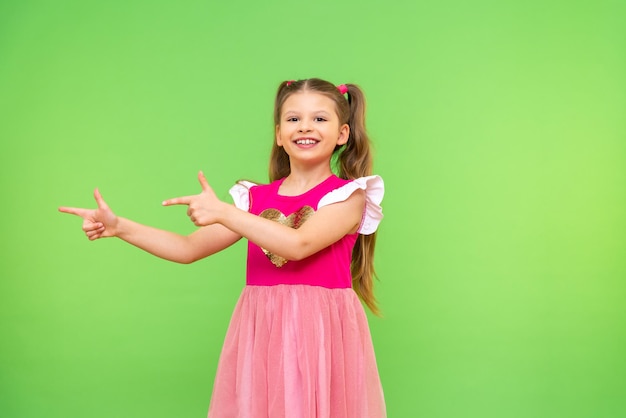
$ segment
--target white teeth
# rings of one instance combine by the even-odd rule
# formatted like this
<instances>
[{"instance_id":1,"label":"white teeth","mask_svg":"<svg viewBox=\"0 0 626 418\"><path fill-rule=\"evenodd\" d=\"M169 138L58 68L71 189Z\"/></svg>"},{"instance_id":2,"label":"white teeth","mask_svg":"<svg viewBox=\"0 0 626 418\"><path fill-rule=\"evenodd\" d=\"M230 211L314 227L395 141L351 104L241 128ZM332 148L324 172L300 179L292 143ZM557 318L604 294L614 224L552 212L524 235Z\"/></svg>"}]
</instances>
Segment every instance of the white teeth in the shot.
<instances>
[{"instance_id":1,"label":"white teeth","mask_svg":"<svg viewBox=\"0 0 626 418\"><path fill-rule=\"evenodd\" d=\"M300 139L295 141L297 142L295 143L302 145L309 145L314 144L318 141L316 141L312 139Z\"/></svg>"}]
</instances>

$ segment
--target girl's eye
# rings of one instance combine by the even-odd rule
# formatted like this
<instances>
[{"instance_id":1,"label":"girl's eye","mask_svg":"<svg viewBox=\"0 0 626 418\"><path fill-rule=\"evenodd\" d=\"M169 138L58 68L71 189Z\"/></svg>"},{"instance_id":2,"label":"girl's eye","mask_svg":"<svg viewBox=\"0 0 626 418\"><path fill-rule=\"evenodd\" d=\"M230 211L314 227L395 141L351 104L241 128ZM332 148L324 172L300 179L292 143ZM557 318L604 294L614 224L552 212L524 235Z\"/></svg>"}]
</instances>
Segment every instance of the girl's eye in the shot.
<instances>
[{"instance_id":1,"label":"girl's eye","mask_svg":"<svg viewBox=\"0 0 626 418\"><path fill-rule=\"evenodd\" d=\"M287 118L287 121L290 122L294 122L298 120L298 118L296 117L291 117Z\"/></svg>"},{"instance_id":2,"label":"girl's eye","mask_svg":"<svg viewBox=\"0 0 626 418\"><path fill-rule=\"evenodd\" d=\"M326 119L322 117L317 117L316 116L315 121L320 122L326 121Z\"/></svg>"}]
</instances>

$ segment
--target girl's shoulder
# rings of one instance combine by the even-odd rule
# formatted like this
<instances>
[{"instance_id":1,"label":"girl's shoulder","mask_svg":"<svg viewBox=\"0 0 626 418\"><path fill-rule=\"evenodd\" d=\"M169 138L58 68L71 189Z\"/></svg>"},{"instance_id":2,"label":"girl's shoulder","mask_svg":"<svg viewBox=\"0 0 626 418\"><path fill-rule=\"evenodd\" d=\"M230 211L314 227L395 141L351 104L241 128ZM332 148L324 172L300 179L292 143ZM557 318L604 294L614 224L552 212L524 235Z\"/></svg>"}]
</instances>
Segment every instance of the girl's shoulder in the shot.
<instances>
[{"instance_id":1,"label":"girl's shoulder","mask_svg":"<svg viewBox=\"0 0 626 418\"><path fill-rule=\"evenodd\" d=\"M233 199L235 206L246 211L250 208L250 197L253 192L256 194L267 194L274 193L278 188L284 179L285 178L266 184L261 184L245 180L241 180L231 187L229 193Z\"/></svg>"},{"instance_id":2,"label":"girl's shoulder","mask_svg":"<svg viewBox=\"0 0 626 418\"><path fill-rule=\"evenodd\" d=\"M365 192L366 200L361 227L358 232L362 234L371 234L376 230L383 217L381 204L384 194L384 183L382 178L376 174L347 181L346 183L324 195L320 200L318 204L318 209L324 206L331 204L345 201L354 193L358 190L362 190Z\"/></svg>"},{"instance_id":3,"label":"girl's shoulder","mask_svg":"<svg viewBox=\"0 0 626 418\"><path fill-rule=\"evenodd\" d=\"M366 195L370 199L378 204L381 202L384 195L384 183L381 177L377 175L373 175L350 180L345 180L337 187L327 193L320 201L319 206L321 206L346 200L350 196L357 190L361 190L365 191Z\"/></svg>"},{"instance_id":4,"label":"girl's shoulder","mask_svg":"<svg viewBox=\"0 0 626 418\"><path fill-rule=\"evenodd\" d=\"M247 211L250 205L250 189L257 187L261 187L264 185L259 185L253 182L244 180L240 180L234 185L230 188L229 193L233 200L236 207L243 210Z\"/></svg>"}]
</instances>

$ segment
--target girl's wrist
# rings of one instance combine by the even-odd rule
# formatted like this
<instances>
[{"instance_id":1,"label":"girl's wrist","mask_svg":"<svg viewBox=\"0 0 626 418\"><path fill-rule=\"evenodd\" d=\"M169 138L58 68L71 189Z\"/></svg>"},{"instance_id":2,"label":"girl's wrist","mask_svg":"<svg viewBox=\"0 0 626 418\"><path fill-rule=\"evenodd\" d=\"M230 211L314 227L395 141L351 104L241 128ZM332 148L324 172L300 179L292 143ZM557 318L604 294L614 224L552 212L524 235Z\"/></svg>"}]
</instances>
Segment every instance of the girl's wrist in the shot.
<instances>
[{"instance_id":1,"label":"girl's wrist","mask_svg":"<svg viewBox=\"0 0 626 418\"><path fill-rule=\"evenodd\" d=\"M234 221L233 216L235 216L234 210L235 211L239 210L233 205L224 202L220 202L221 206L222 206L218 212L218 217L217 222L225 226L230 229L230 227Z\"/></svg>"},{"instance_id":2,"label":"girl's wrist","mask_svg":"<svg viewBox=\"0 0 626 418\"><path fill-rule=\"evenodd\" d=\"M129 233L128 228L129 220L125 218L119 217L117 217L115 224L115 225L112 231L110 231L112 237L116 237L124 240L128 235Z\"/></svg>"}]
</instances>

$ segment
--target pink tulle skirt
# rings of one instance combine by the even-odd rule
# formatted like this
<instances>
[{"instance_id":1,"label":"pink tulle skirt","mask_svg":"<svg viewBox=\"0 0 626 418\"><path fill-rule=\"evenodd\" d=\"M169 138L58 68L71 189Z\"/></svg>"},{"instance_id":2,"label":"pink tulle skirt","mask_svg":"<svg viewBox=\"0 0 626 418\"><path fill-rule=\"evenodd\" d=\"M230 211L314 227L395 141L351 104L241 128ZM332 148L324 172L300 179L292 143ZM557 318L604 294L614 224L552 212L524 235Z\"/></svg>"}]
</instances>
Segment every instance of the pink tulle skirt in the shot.
<instances>
[{"instance_id":1,"label":"pink tulle skirt","mask_svg":"<svg viewBox=\"0 0 626 418\"><path fill-rule=\"evenodd\" d=\"M377 418L386 416L384 399L366 316L358 298L352 289L333 289L304 285L278 285L274 286L245 286L237 304L228 329L218 367L208 417L213 418Z\"/></svg>"}]
</instances>

